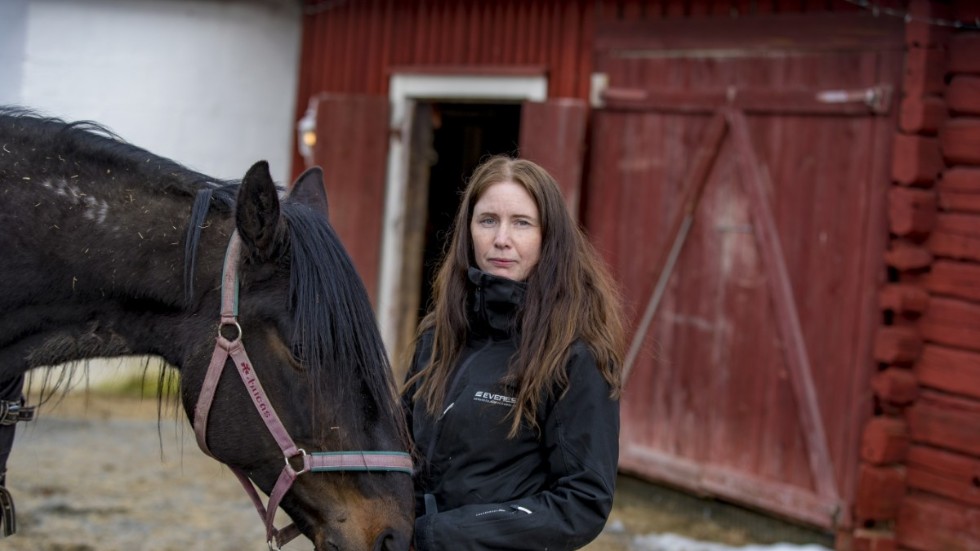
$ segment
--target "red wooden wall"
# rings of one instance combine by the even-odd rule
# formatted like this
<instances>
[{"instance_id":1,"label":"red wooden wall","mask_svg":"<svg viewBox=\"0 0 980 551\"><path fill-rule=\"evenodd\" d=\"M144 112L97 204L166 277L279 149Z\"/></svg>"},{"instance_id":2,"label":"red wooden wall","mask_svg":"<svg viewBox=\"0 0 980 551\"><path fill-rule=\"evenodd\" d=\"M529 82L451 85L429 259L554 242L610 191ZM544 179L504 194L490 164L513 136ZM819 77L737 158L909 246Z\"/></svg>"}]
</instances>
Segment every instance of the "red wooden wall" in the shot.
<instances>
[{"instance_id":1,"label":"red wooden wall","mask_svg":"<svg viewBox=\"0 0 980 551\"><path fill-rule=\"evenodd\" d=\"M794 13L861 12L861 8L843 0L421 0L305 0L296 120L302 116L310 97L321 92L387 95L389 78L394 69L412 67L524 67L543 68L549 78L549 96L588 99L593 62L593 45L596 24L605 21L639 21L669 17L744 16ZM302 171L303 162L297 153L292 161L295 175ZM902 0L882 0L879 5L900 5Z\"/></svg>"},{"instance_id":2,"label":"red wooden wall","mask_svg":"<svg viewBox=\"0 0 980 551\"><path fill-rule=\"evenodd\" d=\"M833 530L849 523L861 428L870 414L871 340L877 317L873 297L885 274L881 259L885 242L884 201L888 180L885 159L894 125L895 107L870 108L863 101L831 104L814 100L822 92L887 90L898 86L902 55L902 21L838 15L786 15L738 22L714 19L597 25L597 69L610 76L605 106L594 112L590 179L585 187L587 228L621 283L636 321L662 288L663 296L634 363L623 401L622 466L631 472L772 511ZM692 213L689 234L675 233L677 215ZM663 260L679 245L676 264Z\"/></svg>"},{"instance_id":3,"label":"red wooden wall","mask_svg":"<svg viewBox=\"0 0 980 551\"><path fill-rule=\"evenodd\" d=\"M837 286L845 295L826 288L799 297L803 320L815 311L880 321L867 364L862 364L862 335L839 335L805 321L804 334L829 372L813 371L823 401L853 398L860 402L823 409L841 494L850 508L839 513L848 529L839 533L838 548L864 551L980 549L980 500L976 484L980 476L980 344L980 176L980 76L978 31L951 31L918 18L978 18L976 1L876 0L875 5L915 15L904 26L903 77L894 95L890 136L860 154L888 172L889 185L877 200L847 185L862 178L851 173L849 182L806 181L810 194L837 190L855 199L840 205L842 212L775 210L782 237L788 240L790 271L797 285ZM603 29L661 20L744 22L754 18L806 13L867 13L848 0L308 0L305 10L297 120L311 96L322 92L386 96L391 73L415 67L442 70L540 70L548 74L549 96L588 99L592 72L608 71L621 82L638 83L650 78L636 61L602 59ZM739 418L738 400L722 402L701 421L733 416L749 432L775 426L780 430L758 437L778 455L765 458L765 449L738 449L738 431L722 433L724 440L704 443L704 458L721 446L739 473L785 474L789 486L812 487L813 461L804 457L811 434L796 425L800 410L779 355L779 343L741 344L749 357L766 357L776 369L758 402L769 404L767 417ZM635 232L604 199L603 171L639 170L641 165L608 167L596 152L613 117L630 129L620 147L656 147L656 126L675 131L660 144L675 155L695 151L706 116L697 124L665 121L627 111L592 115L583 211L590 231ZM866 263L862 267L844 266L837 276L807 251L819 246L819 238L793 226L838 217L841 224L830 237L843 247L835 256ZM779 163L778 123L750 121L748 129L765 169L793 175L791 162ZM740 201L731 151L722 149L724 174L714 174L716 189L705 198L719 212L731 210L719 188ZM753 399L751 380L719 379L716 372L677 365L668 378L706 381L713 388L728 384ZM807 495L776 492L767 511L797 518ZM630 194L635 209L643 197L660 197L660 212L666 215L681 197L642 185ZM869 302L866 286L856 291L853 279L888 267L890 279ZM889 245L880 261L866 255L875 248L872 225L887 215L887 226L877 238ZM827 121L825 130L853 138L859 127L843 121ZM664 480L686 472L696 487L698 471L668 470L683 464L660 461ZM662 237L645 233L631 238L637 246L655 246ZM695 442L676 430L669 445L681 450ZM642 311L646 291L635 292L630 306L637 315ZM702 398L692 381L689 394L672 397L693 404ZM859 74L876 62L867 56L847 70ZM704 241L710 219L703 218L692 239ZM853 312L838 313L842 301L855 303ZM848 318L842 324L858 332L860 320ZM751 308L770 308L761 294ZM853 439L854 428L864 429L859 442ZM294 158L294 173L303 169L299 157ZM823 270L832 276L822 280L813 275ZM873 211L854 210L856 201ZM665 407L651 400L646 408ZM667 341L676 350L685 343Z\"/></svg>"},{"instance_id":4,"label":"red wooden wall","mask_svg":"<svg viewBox=\"0 0 980 551\"><path fill-rule=\"evenodd\" d=\"M891 270L890 282L879 291L879 304L883 317L874 348L878 367L872 386L876 401L876 415L864 429L855 516L861 528L853 534L852 546L858 549L894 549L963 551L980 549L980 291L980 53L980 28L961 31L913 20L906 27L906 59L899 124L895 131L888 214L891 237L885 261ZM910 3L911 12L922 18L973 21L980 17L980 4L973 2L944 3L919 1Z\"/></svg>"}]
</instances>

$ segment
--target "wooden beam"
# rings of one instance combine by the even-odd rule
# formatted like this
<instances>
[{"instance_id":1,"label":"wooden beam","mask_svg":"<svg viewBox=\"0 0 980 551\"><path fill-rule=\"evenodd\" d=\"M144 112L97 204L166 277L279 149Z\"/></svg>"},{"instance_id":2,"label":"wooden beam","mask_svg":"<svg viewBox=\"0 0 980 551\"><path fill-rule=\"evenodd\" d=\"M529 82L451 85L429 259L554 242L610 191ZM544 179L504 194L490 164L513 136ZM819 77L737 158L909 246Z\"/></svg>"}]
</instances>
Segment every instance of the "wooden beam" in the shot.
<instances>
[{"instance_id":1,"label":"wooden beam","mask_svg":"<svg viewBox=\"0 0 980 551\"><path fill-rule=\"evenodd\" d=\"M763 88L731 87L712 91L701 91L665 89L655 90L611 87L602 91L601 97L604 109L631 111L652 111L689 114L710 114L723 107L729 107L754 114L866 116L870 114L886 114L891 110L892 92L891 86L881 85L856 89L820 89L774 90Z\"/></svg>"},{"instance_id":2,"label":"wooden beam","mask_svg":"<svg viewBox=\"0 0 980 551\"><path fill-rule=\"evenodd\" d=\"M777 323L784 345L784 352L792 386L797 399L803 436L806 442L809 461L817 492L828 499L839 500L833 460L830 455L829 442L820 411L820 404L813 378L809 355L796 306L796 300L767 190L772 188L767 172L761 171L761 162L755 153L745 114L727 107L724 111L732 132L741 182L750 202L756 230L755 234L767 274Z\"/></svg>"},{"instance_id":3,"label":"wooden beam","mask_svg":"<svg viewBox=\"0 0 980 551\"><path fill-rule=\"evenodd\" d=\"M624 363L623 381L627 381L656 312L675 262L682 248L691 225L705 185L728 128L726 118L719 112L709 122L702 135L700 145L693 158L690 170L686 174L682 189L681 208L676 212L668 233L670 246L663 249L655 263L653 273L657 274L657 278L642 316L634 332Z\"/></svg>"},{"instance_id":4,"label":"wooden beam","mask_svg":"<svg viewBox=\"0 0 980 551\"><path fill-rule=\"evenodd\" d=\"M624 57L649 57L671 55L675 56L693 52L703 56L751 54L757 55L775 50L786 52L795 50L814 51L902 49L903 45L903 22L896 18L878 18L862 15L809 13L803 14L756 15L740 19L735 26L729 18L700 18L693 21L674 18L643 21L601 21L596 28L595 49L599 55L614 55Z\"/></svg>"},{"instance_id":5,"label":"wooden beam","mask_svg":"<svg viewBox=\"0 0 980 551\"><path fill-rule=\"evenodd\" d=\"M862 437L861 454L861 459L873 465L882 465L892 463L900 463L904 461L909 449L909 444L907 423L903 419L894 417L880 416L871 419L865 427Z\"/></svg>"}]
</instances>

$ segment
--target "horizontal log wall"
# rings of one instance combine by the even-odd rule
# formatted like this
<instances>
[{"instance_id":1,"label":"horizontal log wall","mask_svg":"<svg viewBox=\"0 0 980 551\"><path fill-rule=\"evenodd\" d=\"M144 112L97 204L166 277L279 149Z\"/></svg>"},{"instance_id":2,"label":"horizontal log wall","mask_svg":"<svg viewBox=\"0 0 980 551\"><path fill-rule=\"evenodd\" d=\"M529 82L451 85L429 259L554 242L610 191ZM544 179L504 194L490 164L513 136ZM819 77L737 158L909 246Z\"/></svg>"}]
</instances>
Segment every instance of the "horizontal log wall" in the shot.
<instances>
[{"instance_id":1,"label":"horizontal log wall","mask_svg":"<svg viewBox=\"0 0 980 551\"><path fill-rule=\"evenodd\" d=\"M876 338L875 357L880 369L873 382L877 414L864 429L861 453L862 463L854 515L859 528L847 540L839 539L838 547L866 551L918 550L925 551L963 551L980 549L980 54L980 30L953 30L913 19L906 27L907 58L892 167L893 186L888 197L891 242L884 261L891 268L889 282L878 294L884 320ZM908 10L919 18L973 20L980 15L975 3L913 0Z\"/></svg>"}]
</instances>

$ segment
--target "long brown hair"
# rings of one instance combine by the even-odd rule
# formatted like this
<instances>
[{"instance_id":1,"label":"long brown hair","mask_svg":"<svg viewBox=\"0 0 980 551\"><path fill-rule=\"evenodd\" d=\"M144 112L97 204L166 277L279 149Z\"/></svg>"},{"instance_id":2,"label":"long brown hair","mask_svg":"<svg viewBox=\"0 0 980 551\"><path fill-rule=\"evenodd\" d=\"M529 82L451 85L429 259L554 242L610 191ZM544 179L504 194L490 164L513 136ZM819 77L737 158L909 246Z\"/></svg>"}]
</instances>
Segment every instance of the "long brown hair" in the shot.
<instances>
[{"instance_id":1,"label":"long brown hair","mask_svg":"<svg viewBox=\"0 0 980 551\"><path fill-rule=\"evenodd\" d=\"M612 389L611 398L618 398L621 391L621 376L625 338L621 302L617 287L601 259L570 215L555 180L540 166L527 160L496 156L482 163L470 178L455 218L450 242L433 284L433 305L420 324L416 342L426 331L433 330L432 354L427 367L406 382L405 390L418 383L414 399L423 401L431 415L442 409L448 382L466 340L468 327L466 307L469 290L467 271L474 261L470 224L475 204L492 184L512 181L524 187L538 206L542 235L540 260L526 279L527 289L518 320L519 348L510 363L507 378L519 383L510 434L515 437L522 422L537 429L536 412L542 396L550 395L555 388L566 389L568 382L565 366L572 343L579 339L585 342L595 357L597 367Z\"/></svg>"}]
</instances>

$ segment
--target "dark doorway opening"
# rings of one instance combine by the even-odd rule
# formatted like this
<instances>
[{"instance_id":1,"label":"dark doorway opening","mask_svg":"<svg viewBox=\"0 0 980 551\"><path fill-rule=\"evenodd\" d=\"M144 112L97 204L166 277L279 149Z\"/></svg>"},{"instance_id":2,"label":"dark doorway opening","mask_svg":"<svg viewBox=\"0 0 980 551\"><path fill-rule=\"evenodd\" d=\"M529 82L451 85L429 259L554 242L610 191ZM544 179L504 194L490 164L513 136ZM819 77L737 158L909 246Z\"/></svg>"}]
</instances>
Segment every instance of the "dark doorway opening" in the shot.
<instances>
[{"instance_id":1,"label":"dark doorway opening","mask_svg":"<svg viewBox=\"0 0 980 551\"><path fill-rule=\"evenodd\" d=\"M431 166L428 189L427 214L423 251L423 273L419 298L419 320L428 309L431 296L431 283L441 261L449 234L466 182L478 164L488 156L499 154L516 154L518 150L521 113L521 104L460 103L433 103L433 148L436 160Z\"/></svg>"}]
</instances>

